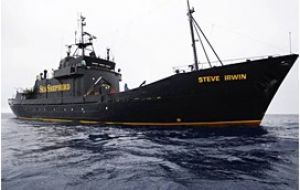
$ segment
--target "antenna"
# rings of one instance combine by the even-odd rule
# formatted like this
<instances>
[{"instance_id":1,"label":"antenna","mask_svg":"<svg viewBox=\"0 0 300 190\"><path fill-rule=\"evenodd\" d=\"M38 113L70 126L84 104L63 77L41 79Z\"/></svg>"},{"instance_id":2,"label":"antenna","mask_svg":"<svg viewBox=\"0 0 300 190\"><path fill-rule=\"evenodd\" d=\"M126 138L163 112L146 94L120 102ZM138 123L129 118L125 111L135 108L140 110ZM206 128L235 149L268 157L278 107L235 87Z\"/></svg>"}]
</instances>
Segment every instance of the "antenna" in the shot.
<instances>
[{"instance_id":1,"label":"antenna","mask_svg":"<svg viewBox=\"0 0 300 190\"><path fill-rule=\"evenodd\" d=\"M291 36L291 32L289 32L289 42L290 50L290 54L292 54L292 45L291 42L292 44L291 39L292 41Z\"/></svg>"}]
</instances>

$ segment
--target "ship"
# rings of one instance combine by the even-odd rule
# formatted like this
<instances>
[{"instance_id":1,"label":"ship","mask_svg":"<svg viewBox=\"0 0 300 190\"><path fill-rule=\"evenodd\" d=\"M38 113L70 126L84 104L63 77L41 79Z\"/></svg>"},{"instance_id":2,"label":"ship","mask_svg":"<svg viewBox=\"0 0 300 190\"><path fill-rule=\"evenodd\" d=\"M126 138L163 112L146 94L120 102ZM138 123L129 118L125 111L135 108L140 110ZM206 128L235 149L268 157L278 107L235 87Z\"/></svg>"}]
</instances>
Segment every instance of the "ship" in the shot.
<instances>
[{"instance_id":1,"label":"ship","mask_svg":"<svg viewBox=\"0 0 300 190\"><path fill-rule=\"evenodd\" d=\"M268 107L281 84L298 58L298 54L289 54L277 56L269 56L253 59L247 59L229 64L224 64L216 52L193 15L194 11L187 0L189 24L191 34L194 63L188 66L189 70L182 70L178 69L171 75L149 84L142 83L139 87L131 89L125 84L124 90L120 92L121 71L116 69L116 64L111 58L109 48L105 58L97 57L93 46L93 41L96 37L84 30L86 23L86 18L81 15L79 20L80 26L80 32L79 39L75 40L75 44L69 45L66 57L60 60L58 69L53 70L52 76L48 76L48 71L44 70L36 78L33 88L17 91L16 96L8 100L10 107L17 118L44 121L88 124L132 126L184 126L227 127L236 126L259 127ZM196 41L200 43L207 59L208 68L199 69ZM204 43L210 48L218 60L219 66L213 65L208 56Z\"/></svg>"}]
</instances>

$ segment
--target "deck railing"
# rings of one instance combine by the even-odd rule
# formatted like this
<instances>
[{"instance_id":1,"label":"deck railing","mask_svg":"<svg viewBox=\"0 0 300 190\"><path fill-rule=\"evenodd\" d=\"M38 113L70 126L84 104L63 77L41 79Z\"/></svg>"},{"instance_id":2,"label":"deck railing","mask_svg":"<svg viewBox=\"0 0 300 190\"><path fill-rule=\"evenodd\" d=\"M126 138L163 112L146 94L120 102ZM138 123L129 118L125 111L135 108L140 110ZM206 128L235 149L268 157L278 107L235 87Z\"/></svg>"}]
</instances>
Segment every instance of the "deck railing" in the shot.
<instances>
[{"instance_id":1,"label":"deck railing","mask_svg":"<svg viewBox=\"0 0 300 190\"><path fill-rule=\"evenodd\" d=\"M267 58L280 56L279 54L276 54L272 55L267 55L248 57L236 58L232 59L222 60L222 61L224 65L228 65L232 64L245 62L249 61L253 61L263 59L267 59ZM185 65L177 66L173 67L173 71L176 73L180 73L189 72L193 70L193 64L189 64L191 65ZM204 69L210 68L208 62L201 62L199 65L199 70ZM217 61L211 61L211 65L212 64L214 68L215 67L221 66L220 62L216 60Z\"/></svg>"}]
</instances>

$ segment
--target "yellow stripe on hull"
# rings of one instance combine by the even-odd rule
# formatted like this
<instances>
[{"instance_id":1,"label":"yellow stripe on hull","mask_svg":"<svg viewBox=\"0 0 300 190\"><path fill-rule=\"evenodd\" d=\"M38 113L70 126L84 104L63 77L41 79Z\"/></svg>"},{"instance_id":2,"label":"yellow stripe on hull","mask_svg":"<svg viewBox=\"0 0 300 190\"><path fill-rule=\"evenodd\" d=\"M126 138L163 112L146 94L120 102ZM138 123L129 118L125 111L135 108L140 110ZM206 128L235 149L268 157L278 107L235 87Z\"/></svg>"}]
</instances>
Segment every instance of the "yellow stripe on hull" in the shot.
<instances>
[{"instance_id":1,"label":"yellow stripe on hull","mask_svg":"<svg viewBox=\"0 0 300 190\"><path fill-rule=\"evenodd\" d=\"M186 126L207 127L223 127L238 126L242 126L259 127L261 122L261 120L249 120L229 121L208 122L104 122L88 120L79 120L79 123L84 124L97 124L118 125L139 126ZM51 118L35 118L19 117L19 119L32 120L42 121L47 122L78 122L78 120L59 119Z\"/></svg>"},{"instance_id":2,"label":"yellow stripe on hull","mask_svg":"<svg viewBox=\"0 0 300 190\"><path fill-rule=\"evenodd\" d=\"M74 121L72 120L65 119L51 118L34 118L22 117L18 117L19 119L28 120L42 121L45 122L56 122L63 123L67 122L69 123Z\"/></svg>"},{"instance_id":3,"label":"yellow stripe on hull","mask_svg":"<svg viewBox=\"0 0 300 190\"><path fill-rule=\"evenodd\" d=\"M93 121L83 120L78 121L82 124L97 124L100 122L96 121Z\"/></svg>"}]
</instances>

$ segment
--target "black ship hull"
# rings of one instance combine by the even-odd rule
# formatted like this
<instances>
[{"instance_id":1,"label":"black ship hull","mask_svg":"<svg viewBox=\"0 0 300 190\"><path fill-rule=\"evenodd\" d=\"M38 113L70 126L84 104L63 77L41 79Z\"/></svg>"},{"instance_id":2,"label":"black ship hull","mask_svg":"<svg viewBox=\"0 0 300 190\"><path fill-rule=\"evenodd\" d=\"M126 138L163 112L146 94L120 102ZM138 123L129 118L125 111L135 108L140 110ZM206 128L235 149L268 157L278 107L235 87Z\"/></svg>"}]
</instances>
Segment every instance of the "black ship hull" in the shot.
<instances>
[{"instance_id":1,"label":"black ship hull","mask_svg":"<svg viewBox=\"0 0 300 190\"><path fill-rule=\"evenodd\" d=\"M11 108L17 117L26 119L36 119L44 121L75 122L94 124L137 125L142 126L148 125L169 126L231 126L235 125L242 126L259 126L272 99L297 58L298 55L293 54L279 57L271 57L259 60L240 63L185 73L176 74L169 77L145 86L119 93L112 93L105 96L95 96L59 98L47 98L40 100L10 100L10 104Z\"/></svg>"}]
</instances>

